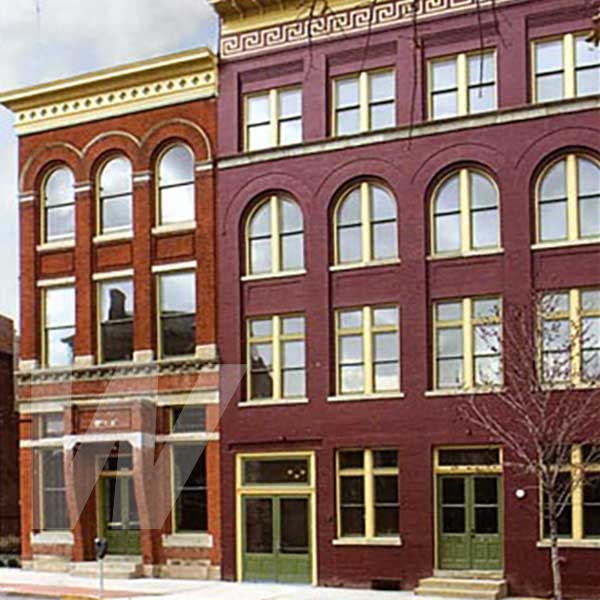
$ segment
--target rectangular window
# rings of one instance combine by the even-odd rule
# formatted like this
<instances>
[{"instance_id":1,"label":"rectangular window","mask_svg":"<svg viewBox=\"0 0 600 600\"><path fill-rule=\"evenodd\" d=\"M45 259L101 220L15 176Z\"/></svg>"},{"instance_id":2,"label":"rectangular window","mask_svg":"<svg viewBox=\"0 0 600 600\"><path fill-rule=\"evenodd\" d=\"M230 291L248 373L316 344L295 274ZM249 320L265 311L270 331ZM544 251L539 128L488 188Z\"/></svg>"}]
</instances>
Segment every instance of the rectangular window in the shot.
<instances>
[{"instance_id":1,"label":"rectangular window","mask_svg":"<svg viewBox=\"0 0 600 600\"><path fill-rule=\"evenodd\" d=\"M308 458L301 457L295 458L281 457L283 458L248 458L243 461L243 485L307 485L310 481L310 471Z\"/></svg>"},{"instance_id":2,"label":"rectangular window","mask_svg":"<svg viewBox=\"0 0 600 600\"><path fill-rule=\"evenodd\" d=\"M337 458L338 486L338 538L365 538L398 537L399 533L398 454L396 450L348 450L340 451Z\"/></svg>"},{"instance_id":3,"label":"rectangular window","mask_svg":"<svg viewBox=\"0 0 600 600\"><path fill-rule=\"evenodd\" d=\"M130 278L103 282L99 284L100 336L100 354L102 362L125 361L131 361L133 356L134 299L133 282Z\"/></svg>"},{"instance_id":4,"label":"rectangular window","mask_svg":"<svg viewBox=\"0 0 600 600\"><path fill-rule=\"evenodd\" d=\"M40 487L40 523L42 531L51 531L70 530L70 525L66 500L66 490L64 476L63 453L62 449L55 449L39 451Z\"/></svg>"},{"instance_id":5,"label":"rectangular window","mask_svg":"<svg viewBox=\"0 0 600 600\"><path fill-rule=\"evenodd\" d=\"M174 512L175 533L194 532L204 532L208 530L207 477L205 452L203 446L197 444L193 445L177 445L173 446L174 489L176 498Z\"/></svg>"},{"instance_id":6,"label":"rectangular window","mask_svg":"<svg viewBox=\"0 0 600 600\"><path fill-rule=\"evenodd\" d=\"M540 310L541 314L540 330L541 340L540 348L541 354L541 377L543 382L551 384L555 383L594 384L600 380L600 289L574 289L547 293L542 297Z\"/></svg>"},{"instance_id":7,"label":"rectangular window","mask_svg":"<svg viewBox=\"0 0 600 600\"><path fill-rule=\"evenodd\" d=\"M303 315L278 316L248 320L248 346L247 355L249 379L248 384L248 400L283 400L306 397L305 320Z\"/></svg>"},{"instance_id":8,"label":"rectangular window","mask_svg":"<svg viewBox=\"0 0 600 600\"><path fill-rule=\"evenodd\" d=\"M171 433L183 433L202 432L206 431L206 407L202 406L187 406L183 407L178 407L171 409Z\"/></svg>"},{"instance_id":9,"label":"rectangular window","mask_svg":"<svg viewBox=\"0 0 600 600\"><path fill-rule=\"evenodd\" d=\"M159 296L159 315L160 357L167 357L193 355L195 351L196 289L196 276L194 272L175 272L158 276Z\"/></svg>"},{"instance_id":10,"label":"rectangular window","mask_svg":"<svg viewBox=\"0 0 600 600\"><path fill-rule=\"evenodd\" d=\"M391 70L377 70L340 77L335 79L333 84L334 102L333 130L337 136L384 129L394 127L396 123L395 108L395 72Z\"/></svg>"},{"instance_id":11,"label":"rectangular window","mask_svg":"<svg viewBox=\"0 0 600 600\"><path fill-rule=\"evenodd\" d=\"M64 421L62 413L58 413L54 414L43 415L39 417L39 432L40 438L55 438L62 437L64 433Z\"/></svg>"},{"instance_id":12,"label":"rectangular window","mask_svg":"<svg viewBox=\"0 0 600 600\"><path fill-rule=\"evenodd\" d=\"M252 151L270 147L294 144L302 141L302 88L286 88L272 90L255 94L250 94L245 97L246 123L245 130L245 149Z\"/></svg>"},{"instance_id":13,"label":"rectangular window","mask_svg":"<svg viewBox=\"0 0 600 600\"><path fill-rule=\"evenodd\" d=\"M43 296L44 306L44 362L47 367L56 367L72 365L74 358L75 330L75 287L56 287L46 289Z\"/></svg>"},{"instance_id":14,"label":"rectangular window","mask_svg":"<svg viewBox=\"0 0 600 600\"><path fill-rule=\"evenodd\" d=\"M534 79L534 102L545 102L586 96L600 93L600 49L592 43L586 41L587 32L577 34L569 33L560 37L535 41L533 45Z\"/></svg>"},{"instance_id":15,"label":"rectangular window","mask_svg":"<svg viewBox=\"0 0 600 600\"><path fill-rule=\"evenodd\" d=\"M430 91L429 106L430 119L440 119L479 113L497 109L496 55L494 50L487 50L483 52L463 53L454 56L431 60L429 64L429 87Z\"/></svg>"},{"instance_id":16,"label":"rectangular window","mask_svg":"<svg viewBox=\"0 0 600 600\"><path fill-rule=\"evenodd\" d=\"M394 306L381 306L336 311L337 357L337 391L338 395L351 394L381 394L400 391L400 369L399 308Z\"/></svg>"},{"instance_id":17,"label":"rectangular window","mask_svg":"<svg viewBox=\"0 0 600 600\"><path fill-rule=\"evenodd\" d=\"M491 298L467 298L436 303L434 307L434 383L435 389L459 389L492 388L502 384L502 333L501 300L497 297Z\"/></svg>"}]
</instances>

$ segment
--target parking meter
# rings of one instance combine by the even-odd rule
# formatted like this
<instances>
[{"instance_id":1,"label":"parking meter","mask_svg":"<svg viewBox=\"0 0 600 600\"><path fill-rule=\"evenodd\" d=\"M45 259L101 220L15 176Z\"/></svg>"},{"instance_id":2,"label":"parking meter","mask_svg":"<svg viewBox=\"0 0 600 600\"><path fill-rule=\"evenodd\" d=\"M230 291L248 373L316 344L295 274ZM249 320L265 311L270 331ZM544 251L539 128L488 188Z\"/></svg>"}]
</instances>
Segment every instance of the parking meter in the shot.
<instances>
[{"instance_id":1,"label":"parking meter","mask_svg":"<svg viewBox=\"0 0 600 600\"><path fill-rule=\"evenodd\" d=\"M104 597L104 558L106 557L108 550L108 540L105 538L94 538L94 545L96 557L100 564L99 575L99 597L102 598Z\"/></svg>"}]
</instances>

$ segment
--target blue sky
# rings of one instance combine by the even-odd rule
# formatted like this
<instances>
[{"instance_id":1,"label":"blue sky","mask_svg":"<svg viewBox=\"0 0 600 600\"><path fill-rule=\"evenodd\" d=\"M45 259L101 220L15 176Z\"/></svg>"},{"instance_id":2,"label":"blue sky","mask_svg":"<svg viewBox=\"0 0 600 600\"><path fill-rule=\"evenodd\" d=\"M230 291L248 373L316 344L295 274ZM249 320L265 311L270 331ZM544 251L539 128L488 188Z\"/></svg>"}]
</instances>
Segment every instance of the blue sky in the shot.
<instances>
[{"instance_id":1,"label":"blue sky","mask_svg":"<svg viewBox=\"0 0 600 600\"><path fill-rule=\"evenodd\" d=\"M0 90L4 91L128 62L201 46L216 47L217 18L204 0L77 0L4 0L0 6ZM12 130L13 120L10 112L0 106L0 245L2 256L0 263L0 313L18 319L18 211L17 188L17 140Z\"/></svg>"}]
</instances>

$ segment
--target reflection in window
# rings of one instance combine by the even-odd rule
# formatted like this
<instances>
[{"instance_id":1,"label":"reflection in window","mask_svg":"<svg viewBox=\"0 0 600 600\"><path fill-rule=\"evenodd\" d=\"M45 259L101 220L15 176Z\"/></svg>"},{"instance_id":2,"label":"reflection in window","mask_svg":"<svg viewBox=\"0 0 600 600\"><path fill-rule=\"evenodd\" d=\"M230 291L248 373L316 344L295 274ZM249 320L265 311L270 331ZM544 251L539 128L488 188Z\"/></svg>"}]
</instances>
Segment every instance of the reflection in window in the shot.
<instances>
[{"instance_id":1,"label":"reflection in window","mask_svg":"<svg viewBox=\"0 0 600 600\"><path fill-rule=\"evenodd\" d=\"M433 253L437 255L451 253L465 253L496 248L500 246L499 221L499 202L497 189L491 179L481 172L470 169L462 169L451 174L443 180L436 190L433 201Z\"/></svg>"},{"instance_id":2,"label":"reflection in window","mask_svg":"<svg viewBox=\"0 0 600 600\"><path fill-rule=\"evenodd\" d=\"M40 484L40 527L42 531L57 531L70 529L70 523L67 508L63 461L63 453L62 449L43 450L39 452Z\"/></svg>"},{"instance_id":3,"label":"reflection in window","mask_svg":"<svg viewBox=\"0 0 600 600\"><path fill-rule=\"evenodd\" d=\"M591 158L580 155L571 154L550 165L541 176L538 186L538 238L539 242L567 241L600 237L600 164Z\"/></svg>"},{"instance_id":4,"label":"reflection in window","mask_svg":"<svg viewBox=\"0 0 600 600\"><path fill-rule=\"evenodd\" d=\"M303 315L290 315L256 319L248 321L248 356L249 390L248 396L249 400L304 398L306 394L305 335L305 324Z\"/></svg>"},{"instance_id":5,"label":"reflection in window","mask_svg":"<svg viewBox=\"0 0 600 600\"><path fill-rule=\"evenodd\" d=\"M171 433L184 433L201 432L206 431L206 407L202 406L186 406L182 407L173 408L171 412Z\"/></svg>"},{"instance_id":6,"label":"reflection in window","mask_svg":"<svg viewBox=\"0 0 600 600\"><path fill-rule=\"evenodd\" d=\"M74 178L73 174L68 168L60 168L51 172L47 178L43 187L44 227L44 241L49 242L73 238L75 230L75 201Z\"/></svg>"},{"instance_id":7,"label":"reflection in window","mask_svg":"<svg viewBox=\"0 0 600 600\"><path fill-rule=\"evenodd\" d=\"M100 205L100 228L103 233L112 231L129 230L132 226L132 174L131 163L124 157L117 157L106 163L101 172L100 179L99 199Z\"/></svg>"},{"instance_id":8,"label":"reflection in window","mask_svg":"<svg viewBox=\"0 0 600 600\"><path fill-rule=\"evenodd\" d=\"M160 338L161 342L160 353L162 357L193 355L195 351L195 339L196 289L195 272L177 272L159 276L159 304Z\"/></svg>"},{"instance_id":9,"label":"reflection in window","mask_svg":"<svg viewBox=\"0 0 600 600\"><path fill-rule=\"evenodd\" d=\"M343 196L336 209L335 216L335 239L336 243L335 264L363 264L394 259L398 257L397 206L394 197L384 187L368 182L363 182L354 187Z\"/></svg>"},{"instance_id":10,"label":"reflection in window","mask_svg":"<svg viewBox=\"0 0 600 600\"><path fill-rule=\"evenodd\" d=\"M247 273L253 275L299 271L304 268L304 249L303 218L302 213L297 203L291 198L284 196L272 196L260 203L250 216L247 227Z\"/></svg>"},{"instance_id":11,"label":"reflection in window","mask_svg":"<svg viewBox=\"0 0 600 600\"><path fill-rule=\"evenodd\" d=\"M396 122L395 109L395 74L393 70L364 72L350 76L344 76L334 80L335 109L334 118L334 127L335 135L348 135L367 131L371 131L394 127Z\"/></svg>"},{"instance_id":12,"label":"reflection in window","mask_svg":"<svg viewBox=\"0 0 600 600\"><path fill-rule=\"evenodd\" d=\"M134 308L133 283L131 279L103 282L99 285L100 299L101 360L105 362L120 361L130 361L133 357L133 326L134 322L133 315Z\"/></svg>"},{"instance_id":13,"label":"reflection in window","mask_svg":"<svg viewBox=\"0 0 600 600\"><path fill-rule=\"evenodd\" d=\"M195 217L195 191L194 158L191 151L185 145L179 144L170 148L164 153L159 162L158 175L159 197L159 214L158 219L160 225L193 221Z\"/></svg>"},{"instance_id":14,"label":"reflection in window","mask_svg":"<svg viewBox=\"0 0 600 600\"><path fill-rule=\"evenodd\" d=\"M75 329L75 287L70 287L47 288L44 294L44 334L45 342L44 346L45 364L49 367L67 366L73 363L74 357Z\"/></svg>"},{"instance_id":15,"label":"reflection in window","mask_svg":"<svg viewBox=\"0 0 600 600\"><path fill-rule=\"evenodd\" d=\"M197 445L183 445L175 444L172 449L173 455L175 495L176 499L174 509L175 532L179 533L192 532L207 532L208 526L207 481L206 460L204 447Z\"/></svg>"}]
</instances>

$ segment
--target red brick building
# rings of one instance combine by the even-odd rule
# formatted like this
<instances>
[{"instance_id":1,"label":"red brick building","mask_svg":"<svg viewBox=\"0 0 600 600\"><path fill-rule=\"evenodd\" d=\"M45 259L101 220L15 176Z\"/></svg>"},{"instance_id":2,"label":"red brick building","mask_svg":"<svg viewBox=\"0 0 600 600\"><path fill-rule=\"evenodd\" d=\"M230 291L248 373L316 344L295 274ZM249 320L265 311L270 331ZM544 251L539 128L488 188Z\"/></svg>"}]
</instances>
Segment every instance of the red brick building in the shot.
<instances>
[{"instance_id":1,"label":"red brick building","mask_svg":"<svg viewBox=\"0 0 600 600\"><path fill-rule=\"evenodd\" d=\"M484 402L494 401L488 382L501 386L502 366L512 359L474 337L479 327L502 328L502 306L526 304L534 291L554 294L564 305L562 318L598 323L600 307L600 52L585 41L597 3L568 0L425 1L413 2L340 0L309 17L294 1L211 0L221 19L218 240L219 350L223 363L247 363L248 375L222 417L222 496L223 528L223 574L226 579L284 581L370 587L437 589L429 577L459 579L459 592L537 596L551 590L548 543L537 492L518 493L524 482L508 469L502 446L459 420L459 410L474 393ZM572 505L561 526L564 585L569 597L599 596L600 477L596 466L586 476L589 486L572 494ZM590 363L574 365L572 373L585 394L598 385L598 346L585 346Z\"/></svg>"},{"instance_id":2,"label":"red brick building","mask_svg":"<svg viewBox=\"0 0 600 600\"><path fill-rule=\"evenodd\" d=\"M21 515L22 560L25 567L81 572L94 571L94 537L106 537L109 542L109 567L114 574L219 578L220 528L218 401L218 368L216 351L214 219L215 183L213 167L216 138L216 60L209 50L199 49L3 94L0 101L14 112L19 136L21 304L22 337L17 381L20 422Z\"/></svg>"},{"instance_id":3,"label":"red brick building","mask_svg":"<svg viewBox=\"0 0 600 600\"><path fill-rule=\"evenodd\" d=\"M14 553L18 551L19 527L19 481L18 458L18 443L17 439L18 423L15 410L14 382L13 377L15 342L13 321L0 315L0 421L2 428L2 435L0 439L0 515L0 554Z\"/></svg>"}]
</instances>

